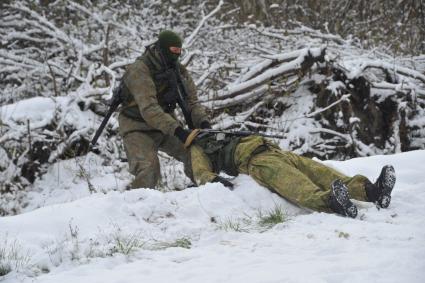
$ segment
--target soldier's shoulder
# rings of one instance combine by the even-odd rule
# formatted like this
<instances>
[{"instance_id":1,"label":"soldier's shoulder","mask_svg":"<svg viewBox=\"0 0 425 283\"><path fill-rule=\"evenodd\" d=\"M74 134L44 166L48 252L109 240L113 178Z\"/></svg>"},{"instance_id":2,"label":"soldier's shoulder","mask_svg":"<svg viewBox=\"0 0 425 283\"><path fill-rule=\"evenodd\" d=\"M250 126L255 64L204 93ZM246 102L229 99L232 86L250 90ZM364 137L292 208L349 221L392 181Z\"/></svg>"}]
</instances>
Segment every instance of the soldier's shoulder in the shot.
<instances>
[{"instance_id":1,"label":"soldier's shoulder","mask_svg":"<svg viewBox=\"0 0 425 283\"><path fill-rule=\"evenodd\" d=\"M144 61L143 56L139 56L134 62L128 66L127 67L126 71L130 73L133 72L149 73L149 69L145 62Z\"/></svg>"},{"instance_id":2,"label":"soldier's shoulder","mask_svg":"<svg viewBox=\"0 0 425 283\"><path fill-rule=\"evenodd\" d=\"M180 73L185 77L191 76L190 75L187 69L184 65L179 62L178 64L179 64Z\"/></svg>"},{"instance_id":3,"label":"soldier's shoulder","mask_svg":"<svg viewBox=\"0 0 425 283\"><path fill-rule=\"evenodd\" d=\"M187 70L186 66L181 63L182 62L178 62L179 67L181 71L187 71Z\"/></svg>"}]
</instances>

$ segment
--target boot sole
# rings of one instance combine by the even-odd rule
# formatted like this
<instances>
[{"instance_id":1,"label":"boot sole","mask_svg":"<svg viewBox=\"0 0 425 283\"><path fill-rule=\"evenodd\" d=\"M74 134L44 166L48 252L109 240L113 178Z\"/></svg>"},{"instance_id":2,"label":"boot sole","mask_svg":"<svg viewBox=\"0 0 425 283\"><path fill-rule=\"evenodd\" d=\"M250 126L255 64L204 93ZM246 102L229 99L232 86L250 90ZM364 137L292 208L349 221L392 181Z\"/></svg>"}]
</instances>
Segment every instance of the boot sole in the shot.
<instances>
[{"instance_id":1,"label":"boot sole","mask_svg":"<svg viewBox=\"0 0 425 283\"><path fill-rule=\"evenodd\" d=\"M395 171L392 165L387 165L383 167L382 172L382 194L379 201L378 200L379 205L383 208L387 208L389 206L391 199L391 193L395 184L396 180Z\"/></svg>"},{"instance_id":2,"label":"boot sole","mask_svg":"<svg viewBox=\"0 0 425 283\"><path fill-rule=\"evenodd\" d=\"M332 192L335 197L336 201L342 206L344 211L346 215L352 218L356 218L357 214L358 214L357 207L351 202L347 187L339 180L337 180L332 183L331 189L332 187Z\"/></svg>"}]
</instances>

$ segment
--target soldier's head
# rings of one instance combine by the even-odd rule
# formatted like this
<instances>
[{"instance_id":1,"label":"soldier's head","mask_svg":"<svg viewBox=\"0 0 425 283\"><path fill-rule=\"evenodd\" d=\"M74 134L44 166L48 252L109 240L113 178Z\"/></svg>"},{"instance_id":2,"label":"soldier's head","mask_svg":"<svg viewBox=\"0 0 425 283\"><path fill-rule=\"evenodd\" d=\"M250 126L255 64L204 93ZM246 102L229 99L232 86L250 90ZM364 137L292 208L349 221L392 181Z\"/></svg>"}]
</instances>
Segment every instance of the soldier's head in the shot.
<instances>
[{"instance_id":1,"label":"soldier's head","mask_svg":"<svg viewBox=\"0 0 425 283\"><path fill-rule=\"evenodd\" d=\"M182 48L182 40L175 32L168 30L164 30L159 33L158 40L158 44L160 48L162 53L167 61L167 63L176 63L178 59L181 54Z\"/></svg>"}]
</instances>

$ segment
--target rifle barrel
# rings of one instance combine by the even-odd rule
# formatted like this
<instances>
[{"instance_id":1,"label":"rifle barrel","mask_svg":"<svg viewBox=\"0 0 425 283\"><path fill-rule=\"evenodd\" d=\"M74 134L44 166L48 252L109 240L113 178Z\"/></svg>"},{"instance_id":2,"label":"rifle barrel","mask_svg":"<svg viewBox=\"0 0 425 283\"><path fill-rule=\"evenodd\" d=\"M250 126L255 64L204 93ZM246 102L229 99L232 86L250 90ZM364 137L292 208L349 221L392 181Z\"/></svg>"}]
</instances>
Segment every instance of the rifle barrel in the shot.
<instances>
[{"instance_id":1,"label":"rifle barrel","mask_svg":"<svg viewBox=\"0 0 425 283\"><path fill-rule=\"evenodd\" d=\"M204 129L200 131L202 132L214 134L218 134L221 133L226 135L241 136L246 136L255 135L269 138L273 138L284 139L284 136L280 135L272 135L259 133L255 132L247 131L228 131L218 130L208 129Z\"/></svg>"}]
</instances>

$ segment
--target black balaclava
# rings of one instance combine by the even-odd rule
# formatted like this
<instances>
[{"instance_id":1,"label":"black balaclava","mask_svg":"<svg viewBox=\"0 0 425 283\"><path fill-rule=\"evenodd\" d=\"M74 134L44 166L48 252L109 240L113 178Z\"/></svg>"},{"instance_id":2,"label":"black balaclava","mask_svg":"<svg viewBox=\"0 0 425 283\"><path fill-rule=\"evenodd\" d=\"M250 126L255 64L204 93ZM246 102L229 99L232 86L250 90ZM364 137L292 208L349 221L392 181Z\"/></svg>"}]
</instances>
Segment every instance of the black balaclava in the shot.
<instances>
[{"instance_id":1,"label":"black balaclava","mask_svg":"<svg viewBox=\"0 0 425 283\"><path fill-rule=\"evenodd\" d=\"M182 39L174 32L169 30L165 30L161 32L160 33L158 37L158 44L165 59L169 65L175 65L180 55L181 54L176 54L172 53L169 49L171 47L177 47L181 48L182 46Z\"/></svg>"}]
</instances>

